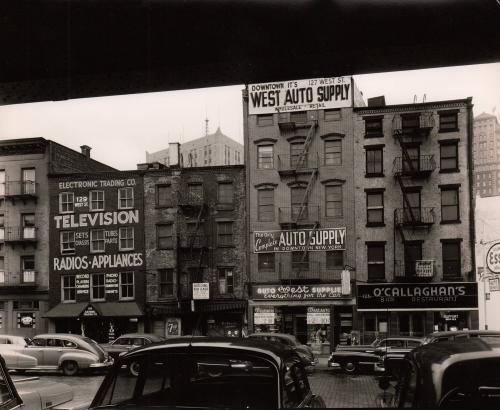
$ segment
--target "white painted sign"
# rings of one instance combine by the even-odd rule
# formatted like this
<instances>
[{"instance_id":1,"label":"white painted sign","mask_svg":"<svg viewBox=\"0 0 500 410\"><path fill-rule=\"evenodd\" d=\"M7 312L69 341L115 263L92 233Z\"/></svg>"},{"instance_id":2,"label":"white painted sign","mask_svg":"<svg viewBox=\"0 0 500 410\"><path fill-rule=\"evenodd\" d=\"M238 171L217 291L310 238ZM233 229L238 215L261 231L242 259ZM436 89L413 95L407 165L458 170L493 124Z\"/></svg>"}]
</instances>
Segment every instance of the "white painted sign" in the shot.
<instances>
[{"instance_id":1,"label":"white painted sign","mask_svg":"<svg viewBox=\"0 0 500 410\"><path fill-rule=\"evenodd\" d=\"M317 324L324 325L322 324L330 325L330 308L316 307L307 307L307 316L306 318L307 324Z\"/></svg>"},{"instance_id":2,"label":"white painted sign","mask_svg":"<svg viewBox=\"0 0 500 410\"><path fill-rule=\"evenodd\" d=\"M205 300L209 299L209 283L194 283L192 284L193 288L193 300L200 300L205 299Z\"/></svg>"},{"instance_id":3,"label":"white painted sign","mask_svg":"<svg viewBox=\"0 0 500 410\"><path fill-rule=\"evenodd\" d=\"M419 277L432 277L434 273L434 260L417 260L416 263L416 276Z\"/></svg>"},{"instance_id":4,"label":"white painted sign","mask_svg":"<svg viewBox=\"0 0 500 410\"><path fill-rule=\"evenodd\" d=\"M76 256L71 256L57 257L53 258L53 267L54 271L61 271L95 269L124 268L135 267L139 267L143 265L143 253L121 253L119 254L108 254Z\"/></svg>"},{"instance_id":5,"label":"white painted sign","mask_svg":"<svg viewBox=\"0 0 500 410\"><path fill-rule=\"evenodd\" d=\"M500 242L497 242L490 247L486 255L486 264L489 270L494 273L500 273Z\"/></svg>"},{"instance_id":6,"label":"white painted sign","mask_svg":"<svg viewBox=\"0 0 500 410\"><path fill-rule=\"evenodd\" d=\"M56 224L56 229L104 226L114 225L139 223L139 210L122 210L124 211L103 212L83 213L77 214L57 215L53 217Z\"/></svg>"},{"instance_id":7,"label":"white painted sign","mask_svg":"<svg viewBox=\"0 0 500 410\"><path fill-rule=\"evenodd\" d=\"M352 76L346 76L344 77L331 77L301 80L274 82L269 83L251 84L248 86L249 114L268 114L282 112L339 108L351 106L353 101L352 94Z\"/></svg>"},{"instance_id":8,"label":"white painted sign","mask_svg":"<svg viewBox=\"0 0 500 410\"><path fill-rule=\"evenodd\" d=\"M489 279L489 288L490 292L499 291L500 291L500 279L498 278L493 278Z\"/></svg>"},{"instance_id":9,"label":"white painted sign","mask_svg":"<svg viewBox=\"0 0 500 410\"><path fill-rule=\"evenodd\" d=\"M274 325L275 323L275 316L276 318L275 312L273 307L255 307L254 312L254 324L257 325Z\"/></svg>"},{"instance_id":10,"label":"white painted sign","mask_svg":"<svg viewBox=\"0 0 500 410\"><path fill-rule=\"evenodd\" d=\"M352 293L351 292L350 271L346 269L341 272L341 279L342 295L349 295Z\"/></svg>"}]
</instances>

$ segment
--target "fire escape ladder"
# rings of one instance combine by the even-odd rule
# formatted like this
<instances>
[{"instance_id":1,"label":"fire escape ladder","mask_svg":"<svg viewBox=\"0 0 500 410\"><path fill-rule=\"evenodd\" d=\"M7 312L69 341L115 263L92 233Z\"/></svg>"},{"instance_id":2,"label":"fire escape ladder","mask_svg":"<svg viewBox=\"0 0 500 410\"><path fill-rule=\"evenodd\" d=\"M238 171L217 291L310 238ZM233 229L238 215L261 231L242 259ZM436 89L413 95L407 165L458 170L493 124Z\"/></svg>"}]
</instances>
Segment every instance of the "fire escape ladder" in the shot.
<instances>
[{"instance_id":1,"label":"fire escape ladder","mask_svg":"<svg viewBox=\"0 0 500 410\"><path fill-rule=\"evenodd\" d=\"M411 172L415 172L416 171L411 157L410 156L407 150L405 145L401 142L402 154L402 167L401 172L403 173L405 169L405 162Z\"/></svg>"},{"instance_id":2,"label":"fire escape ladder","mask_svg":"<svg viewBox=\"0 0 500 410\"><path fill-rule=\"evenodd\" d=\"M296 225L300 220L305 208L307 207L309 195L312 189L317 172L317 169L314 169L310 177L300 208L295 221Z\"/></svg>"},{"instance_id":3,"label":"fire escape ladder","mask_svg":"<svg viewBox=\"0 0 500 410\"><path fill-rule=\"evenodd\" d=\"M314 137L314 132L315 128L317 125L316 121L313 121L310 127L302 150L296 164L296 170L300 169L301 168L303 163L307 158L308 150L311 143Z\"/></svg>"}]
</instances>

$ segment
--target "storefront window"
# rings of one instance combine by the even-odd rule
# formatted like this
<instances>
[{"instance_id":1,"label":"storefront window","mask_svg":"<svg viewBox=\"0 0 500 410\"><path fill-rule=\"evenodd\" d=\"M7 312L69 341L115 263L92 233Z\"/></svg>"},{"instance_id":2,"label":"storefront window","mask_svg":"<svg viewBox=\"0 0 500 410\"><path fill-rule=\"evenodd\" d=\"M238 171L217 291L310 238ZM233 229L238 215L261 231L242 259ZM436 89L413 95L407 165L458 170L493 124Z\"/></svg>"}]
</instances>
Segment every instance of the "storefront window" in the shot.
<instances>
[{"instance_id":1,"label":"storefront window","mask_svg":"<svg viewBox=\"0 0 500 410\"><path fill-rule=\"evenodd\" d=\"M469 329L468 320L468 312L464 311L440 311L434 313L434 331L451 331Z\"/></svg>"}]
</instances>

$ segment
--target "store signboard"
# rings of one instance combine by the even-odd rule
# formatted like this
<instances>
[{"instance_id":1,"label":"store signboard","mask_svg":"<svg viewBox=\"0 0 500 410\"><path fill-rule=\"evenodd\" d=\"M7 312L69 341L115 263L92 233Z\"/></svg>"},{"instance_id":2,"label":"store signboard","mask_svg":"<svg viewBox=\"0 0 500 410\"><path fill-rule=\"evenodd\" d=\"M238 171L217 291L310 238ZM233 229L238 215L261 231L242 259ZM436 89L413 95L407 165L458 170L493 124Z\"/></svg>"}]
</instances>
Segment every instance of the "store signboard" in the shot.
<instances>
[{"instance_id":1,"label":"store signboard","mask_svg":"<svg viewBox=\"0 0 500 410\"><path fill-rule=\"evenodd\" d=\"M346 296L342 294L342 288L340 284L305 284L301 285L253 285L252 290L253 300L303 300L326 299L338 299Z\"/></svg>"},{"instance_id":2,"label":"store signboard","mask_svg":"<svg viewBox=\"0 0 500 410\"><path fill-rule=\"evenodd\" d=\"M313 110L338 108L351 106L353 100L352 77L346 76L344 77L333 77L275 82L255 84L249 84L248 88L249 114L269 114L279 112L283 112Z\"/></svg>"},{"instance_id":3,"label":"store signboard","mask_svg":"<svg viewBox=\"0 0 500 410\"><path fill-rule=\"evenodd\" d=\"M499 291L500 291L500 279L498 278L493 278L489 279L489 288L490 292Z\"/></svg>"},{"instance_id":4,"label":"store signboard","mask_svg":"<svg viewBox=\"0 0 500 410\"><path fill-rule=\"evenodd\" d=\"M209 299L209 283L194 283L192 284L193 288L193 300L205 300Z\"/></svg>"},{"instance_id":5,"label":"store signboard","mask_svg":"<svg viewBox=\"0 0 500 410\"><path fill-rule=\"evenodd\" d=\"M493 273L495 273L500 274L500 241L492 245L488 250L486 256L486 264L489 270Z\"/></svg>"},{"instance_id":6,"label":"store signboard","mask_svg":"<svg viewBox=\"0 0 500 410\"><path fill-rule=\"evenodd\" d=\"M281 252L304 251L304 250L313 251L345 250L346 228L343 227L339 228L319 228L314 230L310 229L285 230L271 231L258 231L254 232L254 253L270 253Z\"/></svg>"},{"instance_id":7,"label":"store signboard","mask_svg":"<svg viewBox=\"0 0 500 410\"><path fill-rule=\"evenodd\" d=\"M472 310L478 308L478 290L476 282L442 282L440 283L414 284L392 284L382 283L357 285L357 301L358 311L368 311L372 310L377 311L390 309L411 310L440 310L444 309L463 310Z\"/></svg>"},{"instance_id":8,"label":"store signboard","mask_svg":"<svg viewBox=\"0 0 500 410\"><path fill-rule=\"evenodd\" d=\"M255 307L254 310L254 324L257 325L274 325L275 321L275 314L274 307Z\"/></svg>"},{"instance_id":9,"label":"store signboard","mask_svg":"<svg viewBox=\"0 0 500 410\"><path fill-rule=\"evenodd\" d=\"M307 324L311 324L330 325L330 308L326 307L308 307L307 310L307 317L306 315Z\"/></svg>"}]
</instances>

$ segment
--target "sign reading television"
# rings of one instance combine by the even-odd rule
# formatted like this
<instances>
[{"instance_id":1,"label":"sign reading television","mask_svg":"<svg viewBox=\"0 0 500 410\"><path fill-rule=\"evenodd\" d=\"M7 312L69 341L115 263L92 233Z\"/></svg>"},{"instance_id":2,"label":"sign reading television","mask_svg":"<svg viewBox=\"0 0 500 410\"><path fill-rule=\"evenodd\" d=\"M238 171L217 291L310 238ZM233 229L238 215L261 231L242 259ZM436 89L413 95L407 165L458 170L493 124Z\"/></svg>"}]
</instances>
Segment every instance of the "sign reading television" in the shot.
<instances>
[{"instance_id":1,"label":"sign reading television","mask_svg":"<svg viewBox=\"0 0 500 410\"><path fill-rule=\"evenodd\" d=\"M343 77L331 77L311 79L252 84L248 85L249 101L249 114L269 114L279 112L299 111L325 109L333 109L351 106L353 101L352 76L345 76Z\"/></svg>"}]
</instances>

